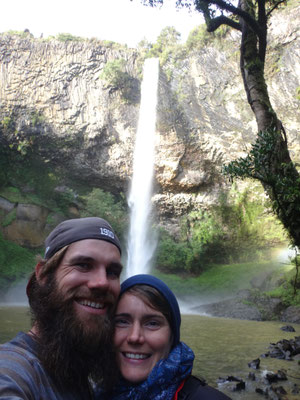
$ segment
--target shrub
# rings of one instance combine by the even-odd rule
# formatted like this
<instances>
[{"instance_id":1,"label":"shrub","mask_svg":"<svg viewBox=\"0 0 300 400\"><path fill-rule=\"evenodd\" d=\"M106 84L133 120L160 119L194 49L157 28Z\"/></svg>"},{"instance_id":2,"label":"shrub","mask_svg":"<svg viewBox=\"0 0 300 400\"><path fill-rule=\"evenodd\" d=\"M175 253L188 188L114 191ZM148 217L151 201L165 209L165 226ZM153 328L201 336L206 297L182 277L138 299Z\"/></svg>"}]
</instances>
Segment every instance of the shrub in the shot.
<instances>
[{"instance_id":1,"label":"shrub","mask_svg":"<svg viewBox=\"0 0 300 400\"><path fill-rule=\"evenodd\" d=\"M16 218L16 210L15 208L9 212L4 218L2 222L2 227L5 227L11 224Z\"/></svg>"},{"instance_id":2,"label":"shrub","mask_svg":"<svg viewBox=\"0 0 300 400\"><path fill-rule=\"evenodd\" d=\"M127 217L124 203L121 201L116 201L113 195L98 188L94 188L89 194L83 197L85 201L86 205L85 209L82 213L82 217L94 216L101 217L105 219L110 223L117 234L120 238L124 233L127 221Z\"/></svg>"},{"instance_id":3,"label":"shrub","mask_svg":"<svg viewBox=\"0 0 300 400\"><path fill-rule=\"evenodd\" d=\"M272 218L266 211L266 204L262 204L258 198L251 199L248 191L239 192L235 188L229 196L224 194L220 196L218 205L206 211L194 211L181 219L181 237L177 240L162 232L158 248L157 263L159 269L163 271L176 272L184 271L195 274L200 274L209 266L215 264L233 263L253 261L261 257L264 249L275 242L282 243L285 239L282 228L274 216Z\"/></svg>"},{"instance_id":4,"label":"shrub","mask_svg":"<svg viewBox=\"0 0 300 400\"><path fill-rule=\"evenodd\" d=\"M193 29L190 33L187 39L186 44L188 51L199 50L203 47L213 43L217 45L221 43L224 47L224 41L222 41L226 36L230 29L230 27L223 25L214 32L207 32L206 24L202 24Z\"/></svg>"},{"instance_id":5,"label":"shrub","mask_svg":"<svg viewBox=\"0 0 300 400\"><path fill-rule=\"evenodd\" d=\"M64 42L69 41L83 41L84 39L80 37L72 35L73 34L67 33L59 33L55 38L60 41Z\"/></svg>"},{"instance_id":6,"label":"shrub","mask_svg":"<svg viewBox=\"0 0 300 400\"><path fill-rule=\"evenodd\" d=\"M139 86L135 84L137 80L130 76L126 71L126 61L123 59L119 59L117 60L109 61L105 66L100 76L106 83L112 90L120 90L121 96L126 102L131 103L136 103L139 99L139 95L137 95L138 87Z\"/></svg>"},{"instance_id":7,"label":"shrub","mask_svg":"<svg viewBox=\"0 0 300 400\"><path fill-rule=\"evenodd\" d=\"M161 230L160 235L157 251L157 258L156 263L158 267L161 271L176 272L184 272L186 263L188 249L185 243L179 243L174 240L165 230Z\"/></svg>"},{"instance_id":8,"label":"shrub","mask_svg":"<svg viewBox=\"0 0 300 400\"><path fill-rule=\"evenodd\" d=\"M189 51L194 50L198 50L205 46L206 45L211 42L213 35L213 33L211 33L207 32L207 30L206 25L199 25L199 26L193 29L190 33L187 39L186 44L187 47Z\"/></svg>"},{"instance_id":9,"label":"shrub","mask_svg":"<svg viewBox=\"0 0 300 400\"><path fill-rule=\"evenodd\" d=\"M3 239L2 235L0 233L0 287L1 291L8 289L11 284L27 276L33 270L35 263L35 256L34 252L32 252L12 242Z\"/></svg>"},{"instance_id":10,"label":"shrub","mask_svg":"<svg viewBox=\"0 0 300 400\"><path fill-rule=\"evenodd\" d=\"M129 76L128 73L126 73L125 69L126 65L126 61L123 59L116 59L118 60L109 61L106 63L100 76L100 78L104 80L110 86L114 88L123 88L127 81Z\"/></svg>"}]
</instances>

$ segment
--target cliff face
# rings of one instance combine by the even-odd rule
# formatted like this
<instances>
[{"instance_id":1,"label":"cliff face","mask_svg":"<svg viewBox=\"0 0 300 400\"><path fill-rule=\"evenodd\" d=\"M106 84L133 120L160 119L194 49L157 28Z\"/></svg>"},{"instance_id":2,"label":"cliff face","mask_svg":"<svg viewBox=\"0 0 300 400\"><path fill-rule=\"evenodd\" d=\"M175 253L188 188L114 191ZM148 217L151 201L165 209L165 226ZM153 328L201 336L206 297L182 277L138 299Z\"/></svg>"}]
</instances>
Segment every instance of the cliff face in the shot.
<instances>
[{"instance_id":1,"label":"cliff face","mask_svg":"<svg viewBox=\"0 0 300 400\"><path fill-rule=\"evenodd\" d=\"M132 156L139 109L140 69L139 53L135 50L115 47L94 41L68 42L51 41L1 34L0 39L0 121L12 116L16 122L16 131L23 137L31 137L39 153L45 160L64 169L66 176L115 193L127 192L132 172ZM158 118L156 137L155 190L153 201L161 221L181 215L192 209L206 206L216 202L221 188L227 185L220 173L222 164L243 155L255 138L256 126L252 112L247 102L239 70L237 33L231 33L222 46L208 45L175 63L171 61L162 67L160 75ZM300 7L291 10L287 9L275 15L270 26L267 72L269 91L275 109L285 126L293 160L299 162L299 101L296 94L300 73L300 47L299 43ZM131 91L135 93L130 102L123 101L121 91L108 85L100 76L108 61L126 59L126 71L131 80Z\"/></svg>"}]
</instances>

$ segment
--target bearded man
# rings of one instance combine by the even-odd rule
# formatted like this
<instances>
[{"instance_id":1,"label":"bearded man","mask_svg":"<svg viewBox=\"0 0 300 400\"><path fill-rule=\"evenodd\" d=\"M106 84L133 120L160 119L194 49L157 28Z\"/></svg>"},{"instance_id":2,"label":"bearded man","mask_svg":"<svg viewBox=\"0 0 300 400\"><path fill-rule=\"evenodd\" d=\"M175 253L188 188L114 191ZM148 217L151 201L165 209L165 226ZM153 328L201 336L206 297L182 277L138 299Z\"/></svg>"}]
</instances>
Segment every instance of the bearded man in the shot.
<instances>
[{"instance_id":1,"label":"bearded man","mask_svg":"<svg viewBox=\"0 0 300 400\"><path fill-rule=\"evenodd\" d=\"M27 333L20 332L15 338L0 347L0 399L56 400L93 399L90 381L106 386L111 385L115 370L114 359L111 340L113 331L112 319L114 307L120 291L120 275L122 270L121 257L121 245L111 226L103 219L94 217L68 220L61 223L50 233L45 242L46 249L44 258L39 261L28 282L27 291L33 321L32 329Z\"/></svg>"}]
</instances>

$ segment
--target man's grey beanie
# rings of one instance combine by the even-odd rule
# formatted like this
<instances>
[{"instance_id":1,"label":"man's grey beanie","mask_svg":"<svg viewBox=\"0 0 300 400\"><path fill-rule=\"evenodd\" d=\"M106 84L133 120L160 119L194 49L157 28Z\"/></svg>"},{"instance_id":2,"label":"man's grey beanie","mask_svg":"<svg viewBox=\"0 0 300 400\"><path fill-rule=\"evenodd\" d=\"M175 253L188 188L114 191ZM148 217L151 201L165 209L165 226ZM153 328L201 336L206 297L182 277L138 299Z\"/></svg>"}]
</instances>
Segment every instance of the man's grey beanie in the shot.
<instances>
[{"instance_id":1,"label":"man's grey beanie","mask_svg":"<svg viewBox=\"0 0 300 400\"><path fill-rule=\"evenodd\" d=\"M71 219L61 222L49 235L45 241L45 253L44 258L47 259L51 258L56 252L65 246L78 241L88 239L95 239L107 241L115 245L119 250L121 255L121 247L120 242L109 223L104 219L96 217L88 217L86 218Z\"/></svg>"}]
</instances>

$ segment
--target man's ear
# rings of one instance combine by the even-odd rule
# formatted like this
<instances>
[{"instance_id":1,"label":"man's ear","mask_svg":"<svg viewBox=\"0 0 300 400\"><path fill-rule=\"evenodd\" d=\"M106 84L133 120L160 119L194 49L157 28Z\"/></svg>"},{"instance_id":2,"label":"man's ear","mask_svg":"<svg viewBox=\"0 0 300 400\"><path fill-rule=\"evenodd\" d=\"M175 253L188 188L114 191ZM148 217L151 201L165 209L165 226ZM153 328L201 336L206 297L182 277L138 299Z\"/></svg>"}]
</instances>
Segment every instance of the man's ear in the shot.
<instances>
[{"instance_id":1,"label":"man's ear","mask_svg":"<svg viewBox=\"0 0 300 400\"><path fill-rule=\"evenodd\" d=\"M42 269L44 265L44 263L40 262L38 262L35 267L35 271L36 279L39 284L43 284L45 281L46 277L41 277L42 273Z\"/></svg>"}]
</instances>

